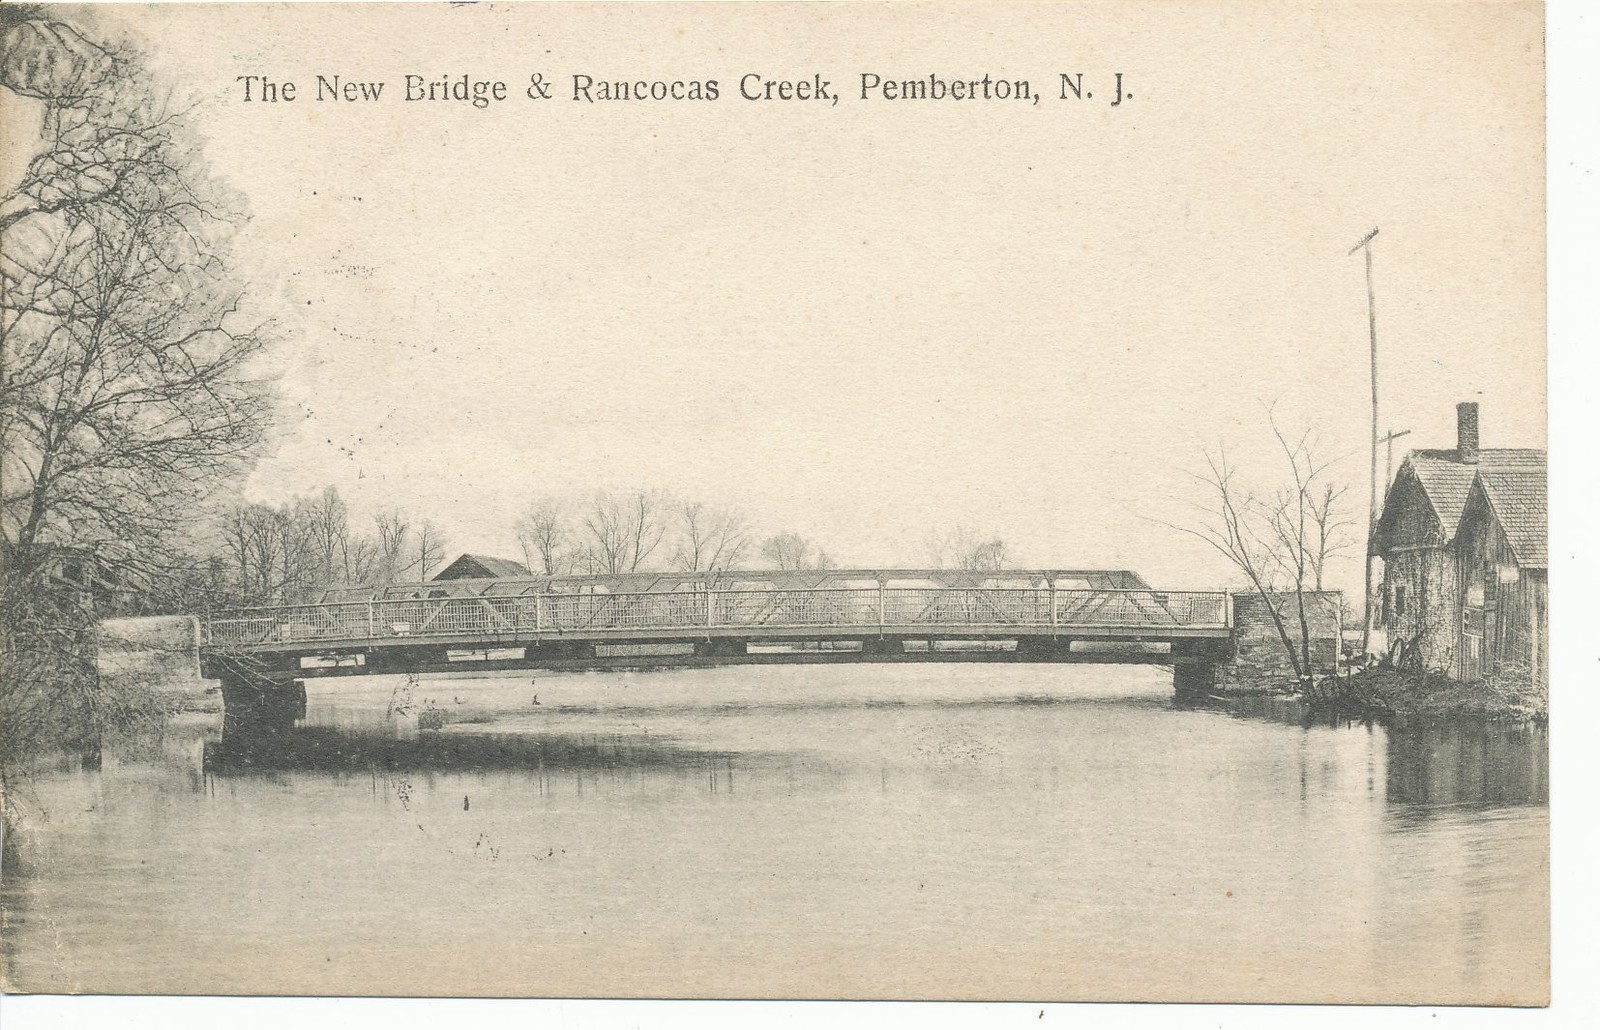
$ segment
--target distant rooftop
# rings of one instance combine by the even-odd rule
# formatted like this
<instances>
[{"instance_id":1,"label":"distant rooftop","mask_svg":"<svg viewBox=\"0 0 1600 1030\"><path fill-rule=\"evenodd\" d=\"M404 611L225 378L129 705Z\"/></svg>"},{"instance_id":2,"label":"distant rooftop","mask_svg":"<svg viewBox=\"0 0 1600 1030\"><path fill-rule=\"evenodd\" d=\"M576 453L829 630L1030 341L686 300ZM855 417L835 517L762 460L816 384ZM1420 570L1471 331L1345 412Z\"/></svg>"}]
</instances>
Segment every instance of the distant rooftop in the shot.
<instances>
[{"instance_id":1,"label":"distant rooftop","mask_svg":"<svg viewBox=\"0 0 1600 1030\"><path fill-rule=\"evenodd\" d=\"M531 575L530 571L522 564L513 560L484 555L464 553L433 577L434 580L446 580L492 578L525 578Z\"/></svg>"}]
</instances>

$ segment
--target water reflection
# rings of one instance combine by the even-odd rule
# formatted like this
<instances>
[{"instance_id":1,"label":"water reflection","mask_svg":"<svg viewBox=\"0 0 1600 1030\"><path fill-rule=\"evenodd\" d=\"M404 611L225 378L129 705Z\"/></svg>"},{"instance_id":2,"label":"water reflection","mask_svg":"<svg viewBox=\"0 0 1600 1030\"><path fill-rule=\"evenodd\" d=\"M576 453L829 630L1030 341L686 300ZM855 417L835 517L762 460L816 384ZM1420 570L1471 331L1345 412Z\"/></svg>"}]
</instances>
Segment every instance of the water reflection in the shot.
<instances>
[{"instance_id":1,"label":"water reflection","mask_svg":"<svg viewBox=\"0 0 1600 1030\"><path fill-rule=\"evenodd\" d=\"M466 719L432 707L400 720L389 711L332 725L302 724L303 707L236 708L227 714L220 739L203 744L203 773L224 776L261 772L604 770L697 770L714 767L834 766L816 748L769 740L767 748L717 746L649 730L685 713L684 706L616 705L605 707L566 705L543 711L544 725L517 724L516 713L477 714ZM1463 718L1375 722L1318 714L1297 701L1253 696L1213 707L1213 714L1297 727L1304 733L1330 734L1339 747L1319 750L1318 769L1301 764L1298 773L1302 798L1342 777L1373 792L1381 785L1387 803L1400 807L1543 805L1548 803L1548 746L1546 729L1530 722ZM703 736L708 725L733 720L746 727L753 721L829 719L845 724L876 714L953 719L961 715L1010 719L1034 709L1056 710L1062 718L1090 710L1127 715L1186 709L1159 698L1079 698L1022 695L1000 698L783 702L694 706L693 730ZM607 731L553 730L549 725L563 720L608 727ZM873 771L894 764L895 754L879 749ZM918 757L936 750L925 741L915 749ZM617 732L618 722L632 724L636 732ZM504 730L478 730L479 725L505 724Z\"/></svg>"},{"instance_id":2,"label":"water reflection","mask_svg":"<svg viewBox=\"0 0 1600 1030\"><path fill-rule=\"evenodd\" d=\"M1381 734L1386 801L1399 806L1492 806L1548 804L1548 729L1531 721L1467 717L1360 720L1313 710L1299 701L1262 696L1235 699L1222 706L1234 716L1298 726L1303 730Z\"/></svg>"},{"instance_id":3,"label":"water reflection","mask_svg":"<svg viewBox=\"0 0 1600 1030\"><path fill-rule=\"evenodd\" d=\"M39 774L40 819L15 837L0 905L0 963L22 989L183 992L705 996L866 996L1459 1002L1543 997L1548 950L1545 741L1542 728L1477 722L1381 725L1307 720L1303 710L1264 699L1234 707L1186 709L1172 704L1170 680L1079 668L696 670L675 675L436 681L313 686L304 719L291 710L174 726L158 752L87 772L71 764Z\"/></svg>"},{"instance_id":4,"label":"water reflection","mask_svg":"<svg viewBox=\"0 0 1600 1030\"><path fill-rule=\"evenodd\" d=\"M1415 720L1397 722L1388 727L1387 770L1386 785L1388 799L1392 804L1418 806L1470 805L1488 806L1548 804L1549 793L1548 776L1548 737L1545 728L1529 722L1458 718L1435 722Z\"/></svg>"},{"instance_id":5,"label":"water reflection","mask_svg":"<svg viewBox=\"0 0 1600 1030\"><path fill-rule=\"evenodd\" d=\"M735 753L684 746L645 734L607 734L426 732L404 737L355 732L333 727L309 726L288 728L230 725L220 741L204 743L203 770L211 775L234 775L256 771L298 771L313 772L398 771L479 772L546 769L700 768L713 763L727 764Z\"/></svg>"}]
</instances>

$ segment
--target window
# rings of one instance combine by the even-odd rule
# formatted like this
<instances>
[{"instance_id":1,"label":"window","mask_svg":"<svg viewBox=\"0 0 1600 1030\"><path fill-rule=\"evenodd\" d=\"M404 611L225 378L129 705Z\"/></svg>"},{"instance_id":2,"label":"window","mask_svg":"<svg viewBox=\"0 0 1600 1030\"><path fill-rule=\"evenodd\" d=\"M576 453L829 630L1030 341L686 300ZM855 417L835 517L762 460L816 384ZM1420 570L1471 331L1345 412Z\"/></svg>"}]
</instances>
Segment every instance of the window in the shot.
<instances>
[{"instance_id":1,"label":"window","mask_svg":"<svg viewBox=\"0 0 1600 1030\"><path fill-rule=\"evenodd\" d=\"M1397 584L1394 588L1394 614L1396 618L1404 617L1406 611L1406 588L1404 584Z\"/></svg>"}]
</instances>

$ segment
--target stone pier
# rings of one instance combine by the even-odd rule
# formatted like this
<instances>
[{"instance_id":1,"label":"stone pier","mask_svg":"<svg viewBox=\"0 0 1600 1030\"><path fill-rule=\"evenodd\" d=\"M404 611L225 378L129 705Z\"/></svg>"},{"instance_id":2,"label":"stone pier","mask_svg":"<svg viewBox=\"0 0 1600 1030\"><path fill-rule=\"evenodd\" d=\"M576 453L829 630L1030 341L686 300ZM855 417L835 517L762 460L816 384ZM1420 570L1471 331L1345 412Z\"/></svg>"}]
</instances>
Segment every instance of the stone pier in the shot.
<instances>
[{"instance_id":1,"label":"stone pier","mask_svg":"<svg viewBox=\"0 0 1600 1030\"><path fill-rule=\"evenodd\" d=\"M1294 593L1274 593L1268 599L1253 591L1232 594L1233 631L1226 659L1215 665L1212 692L1221 694L1254 692L1296 685L1296 673L1272 615L1274 608L1298 654L1301 646L1300 602ZM1342 595L1335 591L1303 594L1306 620L1310 633L1310 673L1318 677L1336 671L1341 638ZM1182 691L1175 674L1175 690Z\"/></svg>"},{"instance_id":2,"label":"stone pier","mask_svg":"<svg viewBox=\"0 0 1600 1030\"><path fill-rule=\"evenodd\" d=\"M265 674L242 668L214 669L214 678L219 680L223 700L225 727L237 730L247 726L255 730L286 730L305 716L307 700L305 681L299 678L278 674Z\"/></svg>"}]
</instances>

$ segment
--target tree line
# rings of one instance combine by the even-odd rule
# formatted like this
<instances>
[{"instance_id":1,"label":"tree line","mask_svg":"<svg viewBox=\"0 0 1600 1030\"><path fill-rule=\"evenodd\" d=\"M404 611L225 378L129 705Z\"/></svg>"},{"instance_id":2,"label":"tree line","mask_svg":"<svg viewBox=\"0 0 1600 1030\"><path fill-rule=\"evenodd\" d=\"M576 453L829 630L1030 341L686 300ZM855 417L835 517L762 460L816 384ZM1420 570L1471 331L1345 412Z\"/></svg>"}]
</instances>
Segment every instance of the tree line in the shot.
<instances>
[{"instance_id":1,"label":"tree line","mask_svg":"<svg viewBox=\"0 0 1600 1030\"><path fill-rule=\"evenodd\" d=\"M391 507L364 519L355 518L335 486L327 489L277 505L253 503L230 506L199 538L203 541L189 561L183 594L190 609L314 602L329 588L423 581L438 573L453 553L447 533L432 521ZM711 572L745 568L795 570L836 568L836 558L817 541L791 529L762 535L738 509L676 498L663 490L598 491L583 498L543 495L529 502L512 524L521 562L534 576L653 572ZM1008 565L1005 541L960 526L928 535L924 559L934 567L998 569Z\"/></svg>"},{"instance_id":2,"label":"tree line","mask_svg":"<svg viewBox=\"0 0 1600 1030\"><path fill-rule=\"evenodd\" d=\"M661 490L636 490L624 492L599 491L584 499L545 495L530 502L513 524L523 564L537 575L606 574L658 571L694 572L717 571L753 566L786 570L835 568L837 563L825 548L796 531L785 531L763 536L755 531L749 518L736 509L676 498Z\"/></svg>"},{"instance_id":3,"label":"tree line","mask_svg":"<svg viewBox=\"0 0 1600 1030\"><path fill-rule=\"evenodd\" d=\"M398 508L384 509L366 520L355 519L336 488L330 488L278 505L254 503L231 505L202 536L188 570L186 600L190 610L235 606L303 603L316 600L330 587L342 585L372 585L427 578L442 566L450 541L432 520L419 519Z\"/></svg>"},{"instance_id":4,"label":"tree line","mask_svg":"<svg viewBox=\"0 0 1600 1030\"><path fill-rule=\"evenodd\" d=\"M188 562L179 591L190 610L311 602L333 587L371 587L426 580L438 573L453 554L449 535L435 523L397 508L382 509L365 519L355 517L335 486L280 504L247 503L231 506L198 535L201 542ZM816 543L792 531L759 538L743 515L730 509L675 500L662 491L597 492L583 503L549 496L530 503L513 525L522 564L534 575L726 570L754 563L779 569L832 568L834 559Z\"/></svg>"},{"instance_id":5,"label":"tree line","mask_svg":"<svg viewBox=\"0 0 1600 1030\"><path fill-rule=\"evenodd\" d=\"M737 509L676 498L662 491L637 490L623 493L600 491L585 499L551 496L534 499L515 521L514 528L524 565L538 575L609 574L649 571L697 572L752 568L784 570L825 570L840 567L834 556L818 542L790 529L765 535L754 530L750 519ZM922 558L935 568L1000 569L1009 566L1008 547L1000 537L959 526L929 534Z\"/></svg>"}]
</instances>

